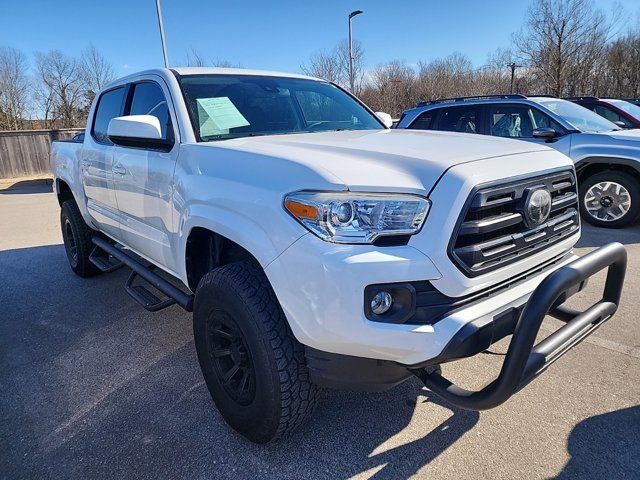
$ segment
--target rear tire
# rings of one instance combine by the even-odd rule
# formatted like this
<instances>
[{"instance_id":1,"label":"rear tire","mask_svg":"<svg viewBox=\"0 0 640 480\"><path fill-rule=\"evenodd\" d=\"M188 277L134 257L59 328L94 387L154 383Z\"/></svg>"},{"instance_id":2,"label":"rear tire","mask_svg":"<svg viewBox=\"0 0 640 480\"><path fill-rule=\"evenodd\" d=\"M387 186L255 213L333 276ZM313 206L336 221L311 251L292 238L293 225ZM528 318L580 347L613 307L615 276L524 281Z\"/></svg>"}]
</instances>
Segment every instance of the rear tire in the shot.
<instances>
[{"instance_id":1,"label":"rear tire","mask_svg":"<svg viewBox=\"0 0 640 480\"><path fill-rule=\"evenodd\" d=\"M580 209L584 220L593 225L606 228L622 228L636 221L640 213L640 185L635 177L623 172L608 170L592 175L584 180L580 187Z\"/></svg>"},{"instance_id":2,"label":"rear tire","mask_svg":"<svg viewBox=\"0 0 640 480\"><path fill-rule=\"evenodd\" d=\"M97 233L86 224L74 200L67 200L62 204L60 217L63 240L68 260L73 271L79 276L84 278L96 275L102 272L88 259L94 247L91 240L93 235Z\"/></svg>"},{"instance_id":3,"label":"rear tire","mask_svg":"<svg viewBox=\"0 0 640 480\"><path fill-rule=\"evenodd\" d=\"M318 387L310 382L303 347L294 337L275 295L264 274L259 268L246 261L216 268L203 277L197 288L194 305L194 337L199 361L207 387L224 420L234 429L253 442L266 443L287 435L304 421L313 411L317 402Z\"/></svg>"}]
</instances>

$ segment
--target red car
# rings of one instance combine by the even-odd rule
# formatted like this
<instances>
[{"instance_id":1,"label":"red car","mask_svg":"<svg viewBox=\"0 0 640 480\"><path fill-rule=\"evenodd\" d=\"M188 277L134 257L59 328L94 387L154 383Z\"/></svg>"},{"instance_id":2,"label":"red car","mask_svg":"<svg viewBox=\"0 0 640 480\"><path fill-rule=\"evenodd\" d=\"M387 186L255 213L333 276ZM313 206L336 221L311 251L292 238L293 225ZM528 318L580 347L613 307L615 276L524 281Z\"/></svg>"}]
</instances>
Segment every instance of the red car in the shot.
<instances>
[{"instance_id":1,"label":"red car","mask_svg":"<svg viewBox=\"0 0 640 480\"><path fill-rule=\"evenodd\" d=\"M625 100L611 99L602 99L595 97L570 97L566 99L582 106L609 120L622 128L629 129L640 128L640 106Z\"/></svg>"}]
</instances>

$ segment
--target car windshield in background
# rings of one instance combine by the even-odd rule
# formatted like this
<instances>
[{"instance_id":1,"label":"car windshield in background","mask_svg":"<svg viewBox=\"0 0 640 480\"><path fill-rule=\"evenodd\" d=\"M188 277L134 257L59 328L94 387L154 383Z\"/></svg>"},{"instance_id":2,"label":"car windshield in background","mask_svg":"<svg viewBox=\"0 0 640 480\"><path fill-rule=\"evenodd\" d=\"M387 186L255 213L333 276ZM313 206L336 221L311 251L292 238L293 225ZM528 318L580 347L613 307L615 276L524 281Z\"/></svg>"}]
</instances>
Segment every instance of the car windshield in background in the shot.
<instances>
[{"instance_id":1,"label":"car windshield in background","mask_svg":"<svg viewBox=\"0 0 640 480\"><path fill-rule=\"evenodd\" d=\"M181 84L195 132L201 141L210 141L253 136L347 130L371 130L384 128L374 115L341 89L326 82L294 78L247 75L212 74L208 75L181 76Z\"/></svg>"},{"instance_id":2,"label":"car windshield in background","mask_svg":"<svg viewBox=\"0 0 640 480\"><path fill-rule=\"evenodd\" d=\"M618 126L595 113L583 107L568 101L557 99L543 99L531 98L569 123L578 130L585 133L606 132L617 130L621 130Z\"/></svg>"},{"instance_id":3,"label":"car windshield in background","mask_svg":"<svg viewBox=\"0 0 640 480\"><path fill-rule=\"evenodd\" d=\"M620 100L607 100L613 105L631 115L636 119L640 120L640 107L632 103L626 101Z\"/></svg>"}]
</instances>

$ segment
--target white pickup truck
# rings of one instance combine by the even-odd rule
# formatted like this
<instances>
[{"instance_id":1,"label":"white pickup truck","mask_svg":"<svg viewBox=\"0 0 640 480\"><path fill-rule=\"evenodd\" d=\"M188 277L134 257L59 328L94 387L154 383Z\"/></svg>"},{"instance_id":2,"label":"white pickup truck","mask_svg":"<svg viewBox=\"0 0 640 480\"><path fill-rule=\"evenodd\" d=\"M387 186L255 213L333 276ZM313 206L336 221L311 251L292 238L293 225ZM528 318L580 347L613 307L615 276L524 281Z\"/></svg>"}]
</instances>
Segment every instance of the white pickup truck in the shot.
<instances>
[{"instance_id":1,"label":"white pickup truck","mask_svg":"<svg viewBox=\"0 0 640 480\"><path fill-rule=\"evenodd\" d=\"M51 158L65 247L73 271L83 277L125 266L132 270L125 289L136 301L152 312L175 304L193 313L195 344L204 378L216 405L228 424L254 442L268 442L292 431L314 408L319 387L382 390L414 376L449 402L462 408L481 410L500 405L616 312L627 262L624 247L613 243L578 259L571 251L580 234L575 171L569 158L545 146L496 138L451 133L388 129L388 116L376 114L340 87L318 79L289 74L227 69L182 68L147 71L115 81L99 93L91 109L83 143L54 142ZM511 341L499 376L480 391L465 390L445 378L439 365L477 354L511 334ZM602 268L609 271L602 299L582 313L561 304ZM537 345L533 345L546 313L567 323Z\"/></svg>"}]
</instances>

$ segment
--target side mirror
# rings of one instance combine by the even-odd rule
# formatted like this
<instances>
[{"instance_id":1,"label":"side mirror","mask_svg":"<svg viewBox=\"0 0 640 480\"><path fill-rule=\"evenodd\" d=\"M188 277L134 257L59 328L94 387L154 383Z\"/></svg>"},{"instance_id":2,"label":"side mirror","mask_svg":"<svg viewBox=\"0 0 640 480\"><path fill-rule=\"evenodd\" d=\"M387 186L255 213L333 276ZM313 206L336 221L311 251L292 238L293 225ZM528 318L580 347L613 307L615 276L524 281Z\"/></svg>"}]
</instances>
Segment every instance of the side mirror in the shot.
<instances>
[{"instance_id":1,"label":"side mirror","mask_svg":"<svg viewBox=\"0 0 640 480\"><path fill-rule=\"evenodd\" d=\"M375 112L376 116L380 119L387 128L392 128L394 123L392 117L388 113L382 112Z\"/></svg>"},{"instance_id":2,"label":"side mirror","mask_svg":"<svg viewBox=\"0 0 640 480\"><path fill-rule=\"evenodd\" d=\"M544 128L539 128L534 130L533 133L533 137L536 138L540 139L544 139L547 141L549 141L555 138L558 134L553 128L543 127Z\"/></svg>"},{"instance_id":3,"label":"side mirror","mask_svg":"<svg viewBox=\"0 0 640 480\"><path fill-rule=\"evenodd\" d=\"M131 115L127 116L113 118L109 123L107 131L108 137L114 144L122 146L165 150L169 150L173 144L162 138L162 131L158 117L150 115Z\"/></svg>"},{"instance_id":4,"label":"side mirror","mask_svg":"<svg viewBox=\"0 0 640 480\"><path fill-rule=\"evenodd\" d=\"M619 120L617 121L612 122L617 126L623 129L625 129L629 128L627 124L624 122Z\"/></svg>"}]
</instances>

